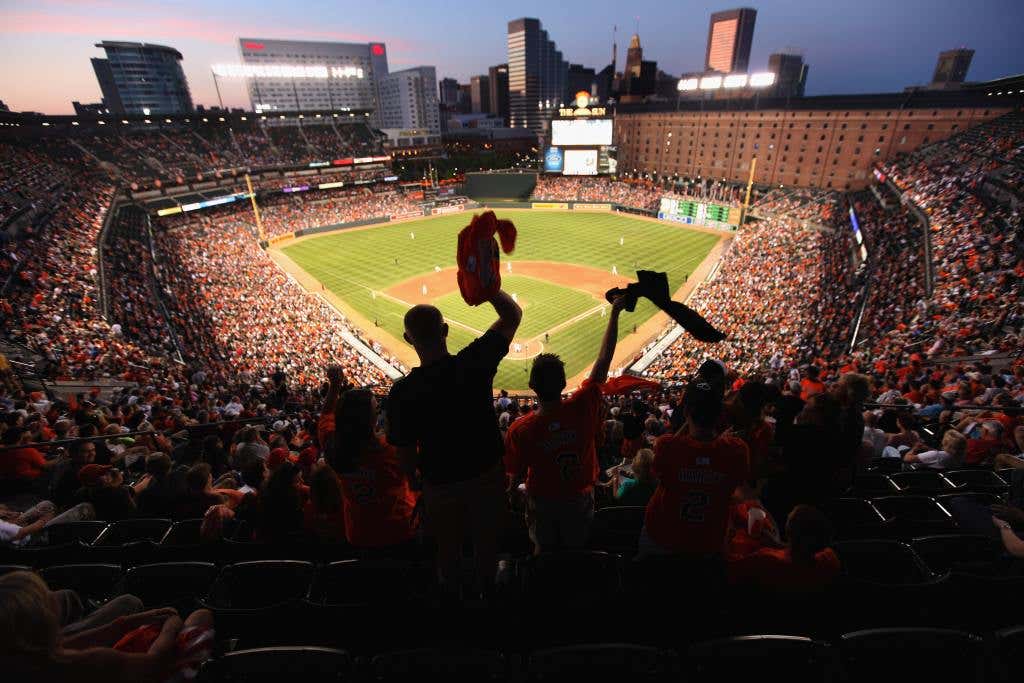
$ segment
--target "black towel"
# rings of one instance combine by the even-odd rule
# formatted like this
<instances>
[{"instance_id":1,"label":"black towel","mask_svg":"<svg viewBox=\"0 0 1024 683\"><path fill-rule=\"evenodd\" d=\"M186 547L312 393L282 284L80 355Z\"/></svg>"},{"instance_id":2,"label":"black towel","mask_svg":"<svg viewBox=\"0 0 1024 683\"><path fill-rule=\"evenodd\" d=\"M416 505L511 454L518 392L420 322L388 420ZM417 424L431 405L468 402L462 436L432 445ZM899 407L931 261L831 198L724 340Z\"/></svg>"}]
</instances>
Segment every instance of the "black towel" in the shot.
<instances>
[{"instance_id":1,"label":"black towel","mask_svg":"<svg viewBox=\"0 0 1024 683\"><path fill-rule=\"evenodd\" d=\"M668 280L665 272L637 271L637 282L631 283L625 288L614 288L606 292L606 299L610 304L616 296L627 296L624 309L631 312L635 310L636 302L640 296L646 297L667 314L695 338L703 342L714 343L721 341L725 336L700 315L684 304L672 300L669 291Z\"/></svg>"}]
</instances>

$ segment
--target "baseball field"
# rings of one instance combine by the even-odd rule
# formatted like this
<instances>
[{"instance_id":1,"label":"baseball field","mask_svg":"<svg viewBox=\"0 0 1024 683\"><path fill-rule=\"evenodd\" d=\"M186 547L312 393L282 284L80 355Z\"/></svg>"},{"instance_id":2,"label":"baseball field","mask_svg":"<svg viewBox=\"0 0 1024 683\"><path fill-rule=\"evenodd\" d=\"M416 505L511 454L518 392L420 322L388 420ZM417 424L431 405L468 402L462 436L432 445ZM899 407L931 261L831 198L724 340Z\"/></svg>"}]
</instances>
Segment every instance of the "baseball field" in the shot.
<instances>
[{"instance_id":1,"label":"baseball field","mask_svg":"<svg viewBox=\"0 0 1024 683\"><path fill-rule=\"evenodd\" d=\"M515 253L502 255L502 287L517 299L524 312L521 328L495 380L495 387L517 391L528 390L529 359L541 352L559 353L570 378L586 369L594 361L606 321L605 290L631 282L637 269L665 271L675 293L706 258L721 236L675 225L617 214L558 211L498 211L498 217L511 219L519 229ZM282 248L282 253L308 277L299 277L314 292L321 287L307 281L313 279L365 330L403 360L414 358L402 340L404 312L413 304L427 302L438 306L449 324L449 350L456 352L484 332L496 317L488 303L473 308L463 302L456 282L456 234L469 222L470 214L462 213L337 232L301 239ZM642 299L635 312L622 313L619 338L628 337L658 312L652 304Z\"/></svg>"}]
</instances>

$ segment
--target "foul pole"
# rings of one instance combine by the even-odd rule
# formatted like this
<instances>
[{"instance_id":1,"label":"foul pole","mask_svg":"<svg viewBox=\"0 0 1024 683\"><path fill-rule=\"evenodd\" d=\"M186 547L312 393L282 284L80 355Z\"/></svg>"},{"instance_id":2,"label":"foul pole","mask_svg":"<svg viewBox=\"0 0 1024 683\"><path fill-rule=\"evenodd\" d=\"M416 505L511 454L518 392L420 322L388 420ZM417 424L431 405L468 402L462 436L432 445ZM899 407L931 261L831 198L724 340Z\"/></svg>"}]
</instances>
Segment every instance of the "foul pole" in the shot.
<instances>
[{"instance_id":1,"label":"foul pole","mask_svg":"<svg viewBox=\"0 0 1024 683\"><path fill-rule=\"evenodd\" d=\"M744 203L742 209L740 221L741 226L745 224L751 195L752 185L754 178L757 157L755 155L752 159Z\"/></svg>"},{"instance_id":2,"label":"foul pole","mask_svg":"<svg viewBox=\"0 0 1024 683\"><path fill-rule=\"evenodd\" d=\"M253 189L249 173L246 173L245 178L249 195L256 220L260 242L266 240L265 232Z\"/></svg>"}]
</instances>

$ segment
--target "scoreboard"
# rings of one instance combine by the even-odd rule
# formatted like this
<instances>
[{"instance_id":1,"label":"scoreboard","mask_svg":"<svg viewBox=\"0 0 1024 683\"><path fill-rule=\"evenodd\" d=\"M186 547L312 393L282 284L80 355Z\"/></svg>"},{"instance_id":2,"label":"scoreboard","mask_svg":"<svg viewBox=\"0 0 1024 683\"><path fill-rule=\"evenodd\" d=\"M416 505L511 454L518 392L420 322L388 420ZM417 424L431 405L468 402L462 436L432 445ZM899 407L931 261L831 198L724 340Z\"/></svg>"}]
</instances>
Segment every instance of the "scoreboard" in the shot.
<instances>
[{"instance_id":1,"label":"scoreboard","mask_svg":"<svg viewBox=\"0 0 1024 683\"><path fill-rule=\"evenodd\" d=\"M668 197L662 197L658 214L659 219L674 221L686 224L702 225L727 229L733 229L739 225L741 211L739 207L708 203L691 200Z\"/></svg>"}]
</instances>

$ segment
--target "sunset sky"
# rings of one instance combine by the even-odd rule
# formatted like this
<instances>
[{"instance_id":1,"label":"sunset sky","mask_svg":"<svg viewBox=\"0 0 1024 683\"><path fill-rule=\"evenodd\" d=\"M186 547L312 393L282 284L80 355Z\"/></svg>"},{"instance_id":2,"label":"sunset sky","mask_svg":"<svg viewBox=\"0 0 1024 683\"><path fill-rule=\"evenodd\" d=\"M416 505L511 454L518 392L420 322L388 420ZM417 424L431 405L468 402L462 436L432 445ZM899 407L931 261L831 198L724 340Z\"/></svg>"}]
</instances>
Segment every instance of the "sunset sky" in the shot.
<instances>
[{"instance_id":1,"label":"sunset sky","mask_svg":"<svg viewBox=\"0 0 1024 683\"><path fill-rule=\"evenodd\" d=\"M89 59L104 53L93 45L102 40L142 41L170 45L184 54L183 64L195 103L217 104L210 64L238 61L238 36L386 43L391 69L420 65L436 65L439 79L448 75L463 81L506 59L506 22L522 16L538 17L569 61L598 69L610 62L613 25L618 25L620 65L637 21L645 58L658 61L659 68L674 75L702 68L710 12L742 5L688 1L602 0L550 2L482 3L310 0L286 3L278 0L145 2L110 0L0 0L0 98L13 110L72 113L71 101L98 102L101 96ZM1024 72L1020 33L1024 20L1024 3L1020 0L875 0L820 2L816 0L764 0L747 4L758 10L750 69L765 68L769 53L789 48L801 51L810 67L807 94L897 91L908 85L929 81L939 50L965 46L977 50L968 79L983 80ZM249 107L240 82L221 86L226 105Z\"/></svg>"}]
</instances>

